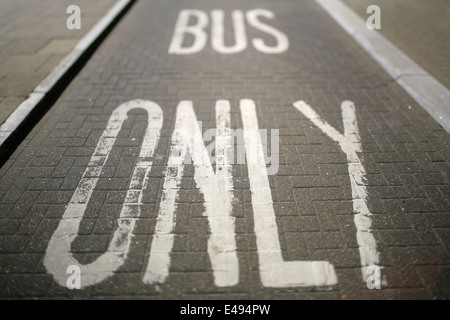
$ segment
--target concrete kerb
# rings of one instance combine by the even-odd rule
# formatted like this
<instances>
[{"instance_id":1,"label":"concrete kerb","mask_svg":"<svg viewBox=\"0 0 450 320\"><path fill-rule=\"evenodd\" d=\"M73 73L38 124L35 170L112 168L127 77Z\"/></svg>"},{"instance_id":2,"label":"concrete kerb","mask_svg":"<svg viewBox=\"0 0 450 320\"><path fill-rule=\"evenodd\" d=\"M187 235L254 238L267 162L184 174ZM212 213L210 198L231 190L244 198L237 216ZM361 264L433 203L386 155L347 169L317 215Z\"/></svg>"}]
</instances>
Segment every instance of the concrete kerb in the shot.
<instances>
[{"instance_id":1,"label":"concrete kerb","mask_svg":"<svg viewBox=\"0 0 450 320\"><path fill-rule=\"evenodd\" d=\"M316 0L335 21L374 59L382 66L385 71L389 73L406 92L420 105L448 132L450 132L450 91L432 76L424 70L381 34L375 30L368 30L364 21L344 3L339 0Z\"/></svg>"},{"instance_id":2,"label":"concrete kerb","mask_svg":"<svg viewBox=\"0 0 450 320\"><path fill-rule=\"evenodd\" d=\"M118 0L116 3L78 43L75 47L29 95L27 99L22 102L0 127L0 166L2 166L31 129L51 106L74 77L86 62L98 46L117 23L133 4L137 0Z\"/></svg>"}]
</instances>

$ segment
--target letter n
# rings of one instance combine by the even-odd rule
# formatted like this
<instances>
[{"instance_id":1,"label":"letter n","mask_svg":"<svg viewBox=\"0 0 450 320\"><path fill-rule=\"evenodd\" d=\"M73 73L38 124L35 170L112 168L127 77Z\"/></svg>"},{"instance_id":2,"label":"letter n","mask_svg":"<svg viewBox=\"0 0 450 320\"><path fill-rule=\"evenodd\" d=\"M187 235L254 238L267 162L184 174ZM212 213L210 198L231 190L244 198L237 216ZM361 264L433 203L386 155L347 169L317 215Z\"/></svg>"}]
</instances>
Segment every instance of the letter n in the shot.
<instances>
[{"instance_id":1,"label":"letter n","mask_svg":"<svg viewBox=\"0 0 450 320\"><path fill-rule=\"evenodd\" d=\"M209 224L211 233L208 240L208 252L214 272L215 284L219 286L232 286L238 283L239 273L234 230L234 219L231 215L233 194L232 172L227 150L232 146L232 142L229 125L230 121L229 101L219 100L216 104L216 121L217 125L216 150L216 172L215 174L202 139L202 131L197 122L191 101L181 101L177 108L176 122L174 131L172 135L172 146L163 187L163 193L145 275L142 280L146 283L163 283L169 274L170 256L174 242L174 232L176 217L176 199L180 188L186 157L192 157L195 172L194 177L197 186L204 197L205 203L205 211Z\"/></svg>"}]
</instances>

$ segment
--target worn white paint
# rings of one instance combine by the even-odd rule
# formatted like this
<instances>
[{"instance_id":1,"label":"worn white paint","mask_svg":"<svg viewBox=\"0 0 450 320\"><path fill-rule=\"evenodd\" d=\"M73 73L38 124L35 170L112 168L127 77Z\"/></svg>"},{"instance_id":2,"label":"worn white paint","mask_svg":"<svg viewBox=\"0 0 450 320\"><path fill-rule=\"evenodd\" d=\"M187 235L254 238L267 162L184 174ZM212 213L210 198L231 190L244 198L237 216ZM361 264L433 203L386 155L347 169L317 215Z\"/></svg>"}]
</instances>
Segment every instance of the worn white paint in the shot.
<instances>
[{"instance_id":1,"label":"worn white paint","mask_svg":"<svg viewBox=\"0 0 450 320\"><path fill-rule=\"evenodd\" d=\"M229 46L225 45L225 25L224 20L225 14L223 10L211 10L211 45L214 50L222 54L235 54L244 51L248 46L245 20L247 20L248 24L259 31L267 34L271 37L275 38L276 44L272 46L266 45L263 39L259 38L252 39L252 43L256 50L268 54L279 54L288 50L289 46L289 42L288 38L284 33L269 25L259 20L260 17L267 19L272 19L276 17L272 11L264 9L258 9L250 10L245 14L240 10L234 10L231 15L232 24L234 32L234 44ZM182 10L179 14L169 48L169 54L177 54L181 55L194 54L199 52L205 48L208 38L207 27L209 23L208 15L204 11L198 10ZM193 43L187 46L183 46L186 34L190 34L194 39ZM195 24L188 25L191 17L196 20Z\"/></svg>"},{"instance_id":2,"label":"worn white paint","mask_svg":"<svg viewBox=\"0 0 450 320\"><path fill-rule=\"evenodd\" d=\"M232 210L232 202L234 197L233 192L232 162L232 158L234 155L234 143L230 127L230 105L228 100L218 100L216 103L216 146L215 150L216 168L216 176L220 193L226 198L225 204L228 212L231 214Z\"/></svg>"},{"instance_id":3,"label":"worn white paint","mask_svg":"<svg viewBox=\"0 0 450 320\"><path fill-rule=\"evenodd\" d=\"M365 170L357 153L362 151L354 104L350 101L344 101L341 106L344 129L344 134L340 133L325 121L308 105L303 101L298 101L294 103L295 108L303 114L331 139L338 143L340 147L347 157L349 173L352 191L354 218L357 231L356 235L358 244L362 268L362 275L365 282L367 278L367 266L376 266L379 262L379 254L377 250L377 244L371 228L372 224L371 213L368 208L367 203L366 174Z\"/></svg>"},{"instance_id":4,"label":"worn white paint","mask_svg":"<svg viewBox=\"0 0 450 320\"><path fill-rule=\"evenodd\" d=\"M206 28L209 22L208 15L204 12L200 10L182 10L179 14L176 24L174 32L169 48L169 54L178 54L183 55L196 53L200 51L205 47L207 40L207 35L204 29ZM191 46L183 47L184 36L187 32L194 36L194 41ZM195 17L197 19L197 23L194 25L189 25L189 20L191 16Z\"/></svg>"},{"instance_id":5,"label":"worn white paint","mask_svg":"<svg viewBox=\"0 0 450 320\"><path fill-rule=\"evenodd\" d=\"M148 185L148 174L151 170L152 162L148 159L152 157L158 142L163 121L163 114L159 106L153 102L141 100L134 100L123 104L115 109L99 141L87 167L58 226L49 243L44 260L44 264L48 271L60 285L64 286L68 276L66 272L67 268L72 265L80 267L82 288L98 283L111 276L124 262L129 251L133 229L140 212L142 201L142 192ZM148 124L142 144L140 153L133 174L125 202L122 207L118 221L118 226L106 252L99 257L93 262L82 266L73 256L71 252L71 245L77 236L80 224L90 199L122 125L127 118L127 112L132 109L143 109L147 111L148 117Z\"/></svg>"},{"instance_id":6,"label":"worn white paint","mask_svg":"<svg viewBox=\"0 0 450 320\"><path fill-rule=\"evenodd\" d=\"M279 240L275 214L273 206L272 198L258 125L256 112L253 100L241 100L240 107L244 129L244 136L248 162L248 172L252 197L255 230L259 261L261 280L264 286L269 287L285 287L318 286L333 285L337 283L337 278L333 266L327 261L284 261L282 255Z\"/></svg>"},{"instance_id":7,"label":"worn white paint","mask_svg":"<svg viewBox=\"0 0 450 320\"><path fill-rule=\"evenodd\" d=\"M224 54L232 54L240 52L247 48L247 41L245 27L245 23L244 16L241 10L234 10L232 13L232 20L234 32L235 45L231 46L225 46L224 14L224 10L214 10L211 12L212 26L212 47L218 52Z\"/></svg>"},{"instance_id":8,"label":"worn white paint","mask_svg":"<svg viewBox=\"0 0 450 320\"><path fill-rule=\"evenodd\" d=\"M72 266L80 268L82 288L98 283L109 277L124 263L130 248L133 228L140 214L143 192L148 186L148 175L152 166L152 158L159 139L163 121L163 114L159 106L150 101L134 100L123 104L114 110L65 212L49 243L43 264L61 286L67 283L67 267ZM233 193L232 162L234 155L234 140L230 126L230 105L228 100L217 100L216 105L216 134L215 149L216 171L214 171L191 101L181 101L178 106L170 156L166 171L161 202L143 281L150 284L164 282L169 275L170 257L174 243L174 231L176 220L177 198L187 157L193 160L195 181L204 198L205 212L210 228L208 243L208 252L214 273L215 284L220 287L237 285L239 278L239 268L236 250L235 225L232 210ZM337 284L337 279L333 265L327 261L283 261L261 136L258 124L255 105L252 100L245 99L240 101L245 149L252 199L255 231L261 281L267 287L327 286ZM141 149L120 214L117 228L106 252L93 262L83 266L71 255L71 245L77 236L80 224L96 185L129 110L141 108L148 112L148 123ZM341 105L344 129L343 135L319 117L315 111L303 101L296 101L294 106L328 136L338 144L347 157L352 192L354 216L362 268L363 279L367 279L367 267L377 267L379 255L371 228L371 214L367 206L367 192L365 182L365 171L357 152L362 152L354 104L345 100Z\"/></svg>"},{"instance_id":9,"label":"worn white paint","mask_svg":"<svg viewBox=\"0 0 450 320\"><path fill-rule=\"evenodd\" d=\"M252 40L253 46L261 52L268 54L279 54L284 52L288 50L289 46L289 41L287 36L282 32L262 22L258 18L260 16L267 19L273 19L275 16L273 12L265 9L255 9L247 12L246 15L248 23L253 27L272 36L276 39L277 43L275 46L267 46L261 38L257 38Z\"/></svg>"},{"instance_id":10,"label":"worn white paint","mask_svg":"<svg viewBox=\"0 0 450 320\"><path fill-rule=\"evenodd\" d=\"M239 281L239 268L236 250L235 231L235 222L232 213L232 205L234 197L233 192L233 183L231 159L234 155L233 148L233 140L230 127L230 105L228 100L218 100L216 103L216 127L217 131L216 136L216 171L215 178L218 190L222 198L221 203L213 197L211 202L206 205L206 212L210 226L211 231L211 235L208 241L208 251L214 272L215 284L220 287L236 285ZM224 210L215 207L217 204L225 206ZM196 181L197 185L202 184L198 182L196 176Z\"/></svg>"},{"instance_id":11,"label":"worn white paint","mask_svg":"<svg viewBox=\"0 0 450 320\"><path fill-rule=\"evenodd\" d=\"M208 242L208 251L214 273L215 282L216 286L231 286L237 284L239 280L239 271L234 232L234 219L231 215L232 205L232 181L231 168L226 150L231 144L229 106L228 101L218 101L216 107L217 127L218 131L216 143L218 149L216 175L214 171L203 143L201 130L198 125L191 101L182 101L178 104L175 128L172 137L171 155L168 162L163 189L163 193L147 266L143 279L145 283L163 283L169 274L170 260L170 253L173 247L174 239L173 231L176 223L176 201L182 178L184 166L184 161L188 155L192 158L195 172L194 177L196 183L205 200L205 213L208 219L211 233Z\"/></svg>"}]
</instances>

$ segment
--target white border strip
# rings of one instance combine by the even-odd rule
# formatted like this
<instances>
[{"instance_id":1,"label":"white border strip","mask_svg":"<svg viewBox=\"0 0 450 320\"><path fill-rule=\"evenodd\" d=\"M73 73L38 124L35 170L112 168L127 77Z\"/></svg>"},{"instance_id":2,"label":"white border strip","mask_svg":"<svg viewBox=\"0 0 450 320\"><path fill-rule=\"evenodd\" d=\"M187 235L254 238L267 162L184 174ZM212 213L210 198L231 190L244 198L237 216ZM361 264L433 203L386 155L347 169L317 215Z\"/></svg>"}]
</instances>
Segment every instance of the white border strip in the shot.
<instances>
[{"instance_id":1,"label":"white border strip","mask_svg":"<svg viewBox=\"0 0 450 320\"><path fill-rule=\"evenodd\" d=\"M344 3L340 0L316 0L340 26L362 46L397 82L420 105L448 132L450 132L450 91L433 77L424 70L376 30L369 30L366 25L365 21Z\"/></svg>"},{"instance_id":2,"label":"white border strip","mask_svg":"<svg viewBox=\"0 0 450 320\"><path fill-rule=\"evenodd\" d=\"M133 0L118 0L115 4L79 42L76 46L51 72L15 110L0 127L0 147L26 119L31 111L33 111L40 102L78 60L89 47L94 43L116 18Z\"/></svg>"}]
</instances>

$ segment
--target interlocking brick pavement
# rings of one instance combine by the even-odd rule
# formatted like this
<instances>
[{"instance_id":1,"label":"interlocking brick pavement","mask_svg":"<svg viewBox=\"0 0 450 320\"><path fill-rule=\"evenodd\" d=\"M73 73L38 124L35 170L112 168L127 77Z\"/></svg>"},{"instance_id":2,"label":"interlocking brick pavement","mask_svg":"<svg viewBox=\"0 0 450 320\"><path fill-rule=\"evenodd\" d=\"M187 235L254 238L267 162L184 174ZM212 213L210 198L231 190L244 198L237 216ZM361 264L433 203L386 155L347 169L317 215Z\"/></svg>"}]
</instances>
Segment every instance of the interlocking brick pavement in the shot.
<instances>
[{"instance_id":1,"label":"interlocking brick pavement","mask_svg":"<svg viewBox=\"0 0 450 320\"><path fill-rule=\"evenodd\" d=\"M25 139L0 171L0 298L58 298L243 299L412 299L449 298L449 155L449 135L404 91L313 1L219 1L172 2L154 0L138 2L117 26L55 104ZM328 260L335 266L338 284L332 287L266 288L261 283L247 166L233 164L234 197L233 212L236 222L236 237L240 276L238 285L228 287L216 287L206 245L209 230L207 218L203 214L203 196L195 186L193 165L186 165L180 191L175 239L168 279L160 285L145 284L141 280L155 228L178 101L191 99L198 119L205 129L215 127L215 100L226 99L231 102L231 128L243 128L238 101L245 98L255 100L260 129L280 129L280 167L278 173L269 179L284 260ZM45 250L77 186L113 110L119 105L133 99L147 99L159 104L164 113L164 121L150 174L149 188L145 191L141 216L136 226L128 258L115 274L100 283L81 290L70 290L56 283L43 264ZM200 53L184 56L167 54L178 12L183 9L198 9L208 12L218 8L223 9L228 17L233 9L247 10L261 8L272 10L276 17L269 23L289 36L290 49L281 55L265 55L250 47L236 55L220 55L208 45ZM125 198L146 125L145 112L133 110L125 121L92 196L71 250L81 264L91 263L105 251L116 227L121 205ZM377 242L384 282L381 290L369 290L361 278L361 266L353 217L352 194L345 155L337 145L292 106L297 100L304 100L333 127L343 133L340 105L343 100L354 101L362 144L361 158L366 169L370 211L373 215L373 233ZM249 28L247 36L271 39Z\"/></svg>"}]
</instances>

